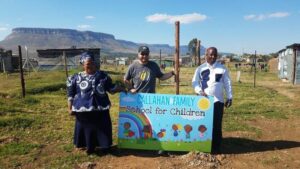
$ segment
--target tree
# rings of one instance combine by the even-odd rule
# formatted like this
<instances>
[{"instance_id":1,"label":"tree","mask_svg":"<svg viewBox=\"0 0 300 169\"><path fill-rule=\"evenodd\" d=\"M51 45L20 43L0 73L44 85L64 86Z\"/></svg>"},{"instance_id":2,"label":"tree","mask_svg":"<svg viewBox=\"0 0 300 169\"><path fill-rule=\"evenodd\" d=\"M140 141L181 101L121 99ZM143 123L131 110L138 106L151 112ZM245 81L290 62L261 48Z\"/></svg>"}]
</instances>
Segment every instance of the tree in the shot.
<instances>
[{"instance_id":1,"label":"tree","mask_svg":"<svg viewBox=\"0 0 300 169\"><path fill-rule=\"evenodd\" d=\"M276 58L278 57L278 53L270 53L269 55L271 56L269 57Z\"/></svg>"},{"instance_id":2,"label":"tree","mask_svg":"<svg viewBox=\"0 0 300 169\"><path fill-rule=\"evenodd\" d=\"M188 45L188 49L191 57L194 62L195 60L195 64L196 66L196 62L197 58L196 60L197 53L196 55L197 40L198 42L197 38L193 38L189 43Z\"/></svg>"}]
</instances>

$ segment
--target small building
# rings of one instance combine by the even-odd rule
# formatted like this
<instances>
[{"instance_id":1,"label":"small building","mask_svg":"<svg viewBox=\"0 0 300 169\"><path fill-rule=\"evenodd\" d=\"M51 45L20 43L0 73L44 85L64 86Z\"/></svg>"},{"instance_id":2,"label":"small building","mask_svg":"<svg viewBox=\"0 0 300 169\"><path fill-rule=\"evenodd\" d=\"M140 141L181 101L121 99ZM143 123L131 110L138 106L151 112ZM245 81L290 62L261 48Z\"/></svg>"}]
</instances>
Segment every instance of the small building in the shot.
<instances>
[{"instance_id":1,"label":"small building","mask_svg":"<svg viewBox=\"0 0 300 169\"><path fill-rule=\"evenodd\" d=\"M179 59L180 65L190 65L191 61L192 63L192 58L189 56L181 56Z\"/></svg>"},{"instance_id":2,"label":"small building","mask_svg":"<svg viewBox=\"0 0 300 169\"><path fill-rule=\"evenodd\" d=\"M179 62L180 66L186 66L191 64L192 60L193 59L189 56L180 56L179 58ZM167 65L165 66L170 67L174 66L174 57L172 56L170 57L166 57L162 58L161 63ZM157 63L159 63L159 60L156 60Z\"/></svg>"},{"instance_id":3,"label":"small building","mask_svg":"<svg viewBox=\"0 0 300 169\"><path fill-rule=\"evenodd\" d=\"M289 81L293 84L300 84L300 44L296 43L291 45L290 45L283 49L278 52L278 77L282 79L285 79Z\"/></svg>"},{"instance_id":4,"label":"small building","mask_svg":"<svg viewBox=\"0 0 300 169\"><path fill-rule=\"evenodd\" d=\"M0 72L4 72L4 73L8 72L12 72L14 70L12 62L13 61L12 58L12 51L10 50L5 50L1 48L0 49Z\"/></svg>"},{"instance_id":5,"label":"small building","mask_svg":"<svg viewBox=\"0 0 300 169\"><path fill-rule=\"evenodd\" d=\"M95 60L97 66L100 67L100 48L76 48L72 47L74 48L62 49L55 49L37 50L38 55L38 59L39 69L46 70L64 69L64 56L66 57L66 61L68 69L69 68L77 68L80 64L79 62L80 58L80 54L84 52L90 52L94 54Z\"/></svg>"},{"instance_id":6,"label":"small building","mask_svg":"<svg viewBox=\"0 0 300 169\"><path fill-rule=\"evenodd\" d=\"M105 59L107 60L103 63L110 65L115 65L115 60L113 59Z\"/></svg>"},{"instance_id":7,"label":"small building","mask_svg":"<svg viewBox=\"0 0 300 169\"><path fill-rule=\"evenodd\" d=\"M118 66L119 65L129 65L129 61L128 57L117 57L115 60Z\"/></svg>"}]
</instances>

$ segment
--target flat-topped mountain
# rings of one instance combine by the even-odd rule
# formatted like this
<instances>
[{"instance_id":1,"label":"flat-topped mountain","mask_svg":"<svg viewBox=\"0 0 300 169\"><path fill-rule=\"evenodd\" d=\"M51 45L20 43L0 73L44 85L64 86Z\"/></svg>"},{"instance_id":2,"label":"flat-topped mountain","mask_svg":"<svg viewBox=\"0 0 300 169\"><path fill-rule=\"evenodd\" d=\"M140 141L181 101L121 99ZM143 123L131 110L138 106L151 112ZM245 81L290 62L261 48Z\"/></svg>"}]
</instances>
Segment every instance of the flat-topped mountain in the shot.
<instances>
[{"instance_id":1,"label":"flat-topped mountain","mask_svg":"<svg viewBox=\"0 0 300 169\"><path fill-rule=\"evenodd\" d=\"M101 48L101 53L105 54L124 53L137 53L138 46L145 43L137 43L125 40L120 40L116 39L113 35L105 33L96 32L88 31L81 31L69 29L60 29L38 28L14 28L11 33L2 41L0 41L0 45L6 49L12 49L15 53L17 50L17 45L26 46L28 47L30 53L35 53L36 49L65 48L69 48L75 46L78 48ZM150 48L152 54L157 53L161 50L163 54L174 54L175 48L166 44L147 44ZM180 51L181 55L185 55L188 51L188 46L181 46Z\"/></svg>"}]
</instances>

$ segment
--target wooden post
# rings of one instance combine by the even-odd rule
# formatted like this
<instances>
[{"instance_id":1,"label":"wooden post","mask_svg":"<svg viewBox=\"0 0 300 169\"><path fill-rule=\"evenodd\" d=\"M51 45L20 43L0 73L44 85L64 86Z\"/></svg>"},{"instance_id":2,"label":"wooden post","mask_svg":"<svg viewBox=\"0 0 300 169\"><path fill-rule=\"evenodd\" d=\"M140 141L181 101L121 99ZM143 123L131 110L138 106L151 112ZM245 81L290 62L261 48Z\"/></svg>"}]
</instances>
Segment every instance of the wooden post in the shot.
<instances>
[{"instance_id":1,"label":"wooden post","mask_svg":"<svg viewBox=\"0 0 300 169\"><path fill-rule=\"evenodd\" d=\"M254 68L254 89L256 86L256 51L255 49L254 62L253 60Z\"/></svg>"},{"instance_id":2,"label":"wooden post","mask_svg":"<svg viewBox=\"0 0 300 169\"><path fill-rule=\"evenodd\" d=\"M177 96L179 93L179 52L180 54L179 47L180 47L179 44L180 44L179 41L180 27L180 23L181 22L177 21L175 23L175 53L174 57L175 65L175 75L176 91Z\"/></svg>"},{"instance_id":3,"label":"wooden post","mask_svg":"<svg viewBox=\"0 0 300 169\"><path fill-rule=\"evenodd\" d=\"M201 64L201 59L200 56L201 58L200 52L200 48L201 44L200 46L201 41L199 40L197 40L197 43L196 50L198 63L197 64L199 67Z\"/></svg>"},{"instance_id":4,"label":"wooden post","mask_svg":"<svg viewBox=\"0 0 300 169\"><path fill-rule=\"evenodd\" d=\"M160 58L159 63L161 67L161 48L160 50Z\"/></svg>"},{"instance_id":5,"label":"wooden post","mask_svg":"<svg viewBox=\"0 0 300 169\"><path fill-rule=\"evenodd\" d=\"M162 68L161 59L161 48L160 50L160 58L159 62L160 66L159 64L160 68ZM160 84L160 78L159 80L159 86Z\"/></svg>"},{"instance_id":6,"label":"wooden post","mask_svg":"<svg viewBox=\"0 0 300 169\"><path fill-rule=\"evenodd\" d=\"M21 47L19 44L18 48L19 52L19 64L20 72L20 76L22 91L22 97L25 98L25 84L23 72L22 56L22 54Z\"/></svg>"},{"instance_id":7,"label":"wooden post","mask_svg":"<svg viewBox=\"0 0 300 169\"><path fill-rule=\"evenodd\" d=\"M241 73L240 69L238 72L237 70L237 82L241 82L240 79Z\"/></svg>"},{"instance_id":8,"label":"wooden post","mask_svg":"<svg viewBox=\"0 0 300 169\"><path fill-rule=\"evenodd\" d=\"M63 52L64 65L65 69L66 76L68 79L68 66L67 68L68 64L67 66L67 60L66 53L64 50Z\"/></svg>"},{"instance_id":9,"label":"wooden post","mask_svg":"<svg viewBox=\"0 0 300 169\"><path fill-rule=\"evenodd\" d=\"M197 50L197 42L198 42L197 38L195 42L194 40L194 53L195 51L194 56L194 64L196 67L197 63L197 58L198 60L197 53L198 53Z\"/></svg>"}]
</instances>

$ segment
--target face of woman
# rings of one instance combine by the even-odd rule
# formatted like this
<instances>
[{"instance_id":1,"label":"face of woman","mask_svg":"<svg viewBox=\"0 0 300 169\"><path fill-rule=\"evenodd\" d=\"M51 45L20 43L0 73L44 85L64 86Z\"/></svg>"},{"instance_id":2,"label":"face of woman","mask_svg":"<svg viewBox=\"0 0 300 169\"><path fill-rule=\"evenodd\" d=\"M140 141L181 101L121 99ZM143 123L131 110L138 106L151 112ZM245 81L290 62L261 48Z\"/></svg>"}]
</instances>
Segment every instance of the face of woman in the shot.
<instances>
[{"instance_id":1,"label":"face of woman","mask_svg":"<svg viewBox=\"0 0 300 169\"><path fill-rule=\"evenodd\" d=\"M89 74L94 74L96 71L96 66L93 60L89 59L85 60L87 61L84 61L83 67L86 73Z\"/></svg>"}]
</instances>

